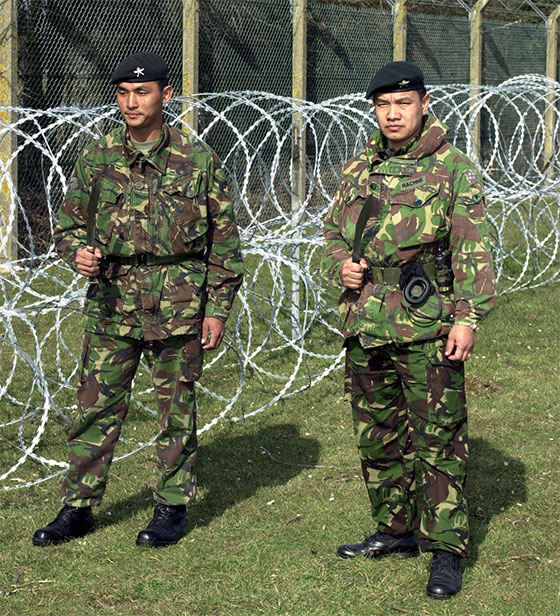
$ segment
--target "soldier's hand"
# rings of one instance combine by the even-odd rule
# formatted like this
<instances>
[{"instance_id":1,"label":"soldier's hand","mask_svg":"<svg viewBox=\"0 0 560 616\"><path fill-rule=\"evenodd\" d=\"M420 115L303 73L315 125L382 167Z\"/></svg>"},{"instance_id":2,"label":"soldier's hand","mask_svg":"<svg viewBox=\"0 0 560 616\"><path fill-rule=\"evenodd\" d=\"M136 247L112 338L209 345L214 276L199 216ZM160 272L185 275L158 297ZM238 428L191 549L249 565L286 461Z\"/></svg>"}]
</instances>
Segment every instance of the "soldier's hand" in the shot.
<instances>
[{"instance_id":1,"label":"soldier's hand","mask_svg":"<svg viewBox=\"0 0 560 616\"><path fill-rule=\"evenodd\" d=\"M473 329L467 326L455 324L452 328L449 334L447 344L445 351L445 356L451 360L466 361L470 356L474 347L475 333Z\"/></svg>"},{"instance_id":2,"label":"soldier's hand","mask_svg":"<svg viewBox=\"0 0 560 616\"><path fill-rule=\"evenodd\" d=\"M218 348L223 338L225 330L225 325L223 321L214 317L204 317L202 324L202 341L203 345L202 348L206 350L210 350Z\"/></svg>"},{"instance_id":3,"label":"soldier's hand","mask_svg":"<svg viewBox=\"0 0 560 616\"><path fill-rule=\"evenodd\" d=\"M93 254L84 248L77 251L76 256L76 262L79 272L85 276L90 277L94 277L98 276L100 272L99 261L103 256L99 248L95 247Z\"/></svg>"},{"instance_id":4,"label":"soldier's hand","mask_svg":"<svg viewBox=\"0 0 560 616\"><path fill-rule=\"evenodd\" d=\"M340 271L340 277L343 285L348 288L353 290L358 289L363 285L364 277L364 273L367 268L367 264L364 258L361 258L359 263L354 263L351 258L350 258L343 262Z\"/></svg>"}]
</instances>

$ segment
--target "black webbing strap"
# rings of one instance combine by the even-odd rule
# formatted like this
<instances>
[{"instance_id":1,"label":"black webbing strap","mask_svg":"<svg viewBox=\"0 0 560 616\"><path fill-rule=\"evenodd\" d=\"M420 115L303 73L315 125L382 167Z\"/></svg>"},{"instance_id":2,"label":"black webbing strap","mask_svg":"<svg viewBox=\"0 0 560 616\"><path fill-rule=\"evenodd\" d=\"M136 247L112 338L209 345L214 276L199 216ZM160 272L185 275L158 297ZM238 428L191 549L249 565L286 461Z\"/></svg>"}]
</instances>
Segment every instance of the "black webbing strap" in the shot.
<instances>
[{"instance_id":1,"label":"black webbing strap","mask_svg":"<svg viewBox=\"0 0 560 616\"><path fill-rule=\"evenodd\" d=\"M359 263L361 255L361 242L366 224L371 215L373 207L374 199L373 195L369 195L366 200L359 215L356 225L353 250L352 255L352 261L355 263Z\"/></svg>"},{"instance_id":2,"label":"black webbing strap","mask_svg":"<svg viewBox=\"0 0 560 616\"><path fill-rule=\"evenodd\" d=\"M94 233L100 193L101 187L101 176L97 176L94 182L87 207L87 249L90 253L94 253Z\"/></svg>"}]
</instances>

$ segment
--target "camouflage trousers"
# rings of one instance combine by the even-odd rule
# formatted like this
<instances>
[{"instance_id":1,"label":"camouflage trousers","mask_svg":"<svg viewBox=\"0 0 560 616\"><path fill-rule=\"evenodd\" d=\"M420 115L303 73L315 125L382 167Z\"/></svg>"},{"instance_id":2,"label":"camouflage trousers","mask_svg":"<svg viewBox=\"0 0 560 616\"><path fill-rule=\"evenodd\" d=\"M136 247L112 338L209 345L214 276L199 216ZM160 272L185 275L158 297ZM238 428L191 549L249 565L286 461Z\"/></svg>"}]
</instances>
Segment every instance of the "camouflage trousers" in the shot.
<instances>
[{"instance_id":1,"label":"camouflage trousers","mask_svg":"<svg viewBox=\"0 0 560 616\"><path fill-rule=\"evenodd\" d=\"M186 504L194 498L196 488L195 467L197 446L196 423L196 401L193 381L201 371L202 355L199 340L194 336L175 336L162 340L146 341L125 337L116 337L86 332L84 339L77 396L79 414L71 428L69 436L69 467L61 487L61 498L64 503L74 506L98 505L102 500L115 447L128 411L132 382L143 352L149 364L158 404L160 430L155 444L160 471L160 476L154 488L155 500L168 505Z\"/></svg>"},{"instance_id":2,"label":"camouflage trousers","mask_svg":"<svg viewBox=\"0 0 560 616\"><path fill-rule=\"evenodd\" d=\"M444 355L446 339L437 339L424 342L400 345L392 344L369 349L362 349L358 337L347 339L345 391L351 402L355 436L361 460L363 475L371 503L373 518L378 530L392 534L417 531L421 550L445 549L468 556L468 527L465 485L468 445L463 363L448 360Z\"/></svg>"}]
</instances>

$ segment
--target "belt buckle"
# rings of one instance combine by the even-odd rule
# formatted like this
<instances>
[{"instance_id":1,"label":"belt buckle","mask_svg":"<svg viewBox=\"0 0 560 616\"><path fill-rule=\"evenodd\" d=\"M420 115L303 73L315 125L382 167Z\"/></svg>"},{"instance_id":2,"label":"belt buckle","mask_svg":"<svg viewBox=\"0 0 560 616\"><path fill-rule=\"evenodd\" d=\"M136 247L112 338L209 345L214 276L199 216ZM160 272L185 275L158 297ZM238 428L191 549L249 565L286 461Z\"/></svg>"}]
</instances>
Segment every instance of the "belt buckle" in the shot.
<instances>
[{"instance_id":1,"label":"belt buckle","mask_svg":"<svg viewBox=\"0 0 560 616\"><path fill-rule=\"evenodd\" d=\"M147 257L145 253L143 253L138 255L138 264L139 266L146 265L147 263Z\"/></svg>"},{"instance_id":2,"label":"belt buckle","mask_svg":"<svg viewBox=\"0 0 560 616\"><path fill-rule=\"evenodd\" d=\"M385 271L386 268L384 266L380 266L381 274L381 284L386 284Z\"/></svg>"},{"instance_id":3,"label":"belt buckle","mask_svg":"<svg viewBox=\"0 0 560 616\"><path fill-rule=\"evenodd\" d=\"M368 264L368 271L369 281L375 284L382 284L385 282L384 267L379 265L372 265ZM376 276L375 273L380 271L380 275Z\"/></svg>"}]
</instances>

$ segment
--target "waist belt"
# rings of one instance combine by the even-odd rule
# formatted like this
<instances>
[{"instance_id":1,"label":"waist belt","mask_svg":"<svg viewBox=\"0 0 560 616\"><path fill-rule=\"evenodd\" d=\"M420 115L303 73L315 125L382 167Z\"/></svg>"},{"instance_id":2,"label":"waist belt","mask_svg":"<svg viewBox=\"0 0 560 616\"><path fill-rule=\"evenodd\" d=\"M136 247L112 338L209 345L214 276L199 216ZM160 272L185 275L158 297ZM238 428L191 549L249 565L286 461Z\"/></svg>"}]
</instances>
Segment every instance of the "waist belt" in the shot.
<instances>
[{"instance_id":1,"label":"waist belt","mask_svg":"<svg viewBox=\"0 0 560 616\"><path fill-rule=\"evenodd\" d=\"M135 266L146 265L150 266L155 265L161 265L194 259L195 260L202 260L203 254L204 253L200 252L193 255L164 255L160 256L152 253L145 253L128 256L123 256L109 255L104 258L105 261L125 265L137 265Z\"/></svg>"},{"instance_id":2,"label":"waist belt","mask_svg":"<svg viewBox=\"0 0 560 616\"><path fill-rule=\"evenodd\" d=\"M368 266L368 271L370 282L381 284L398 285L401 274L401 267L390 267ZM432 281L436 281L436 265L433 261L432 263L423 264L423 268L427 278Z\"/></svg>"}]
</instances>

